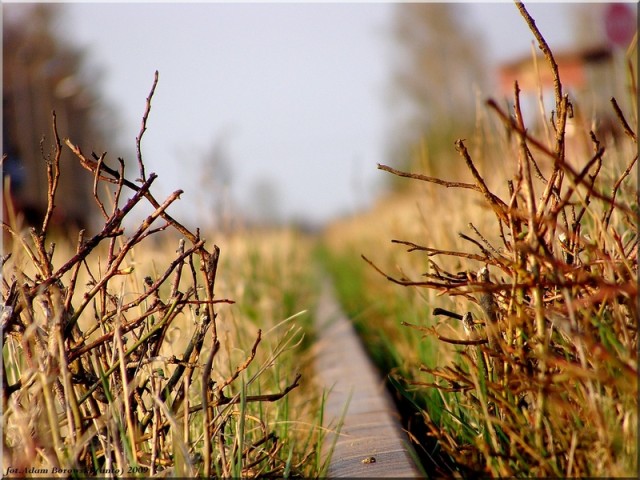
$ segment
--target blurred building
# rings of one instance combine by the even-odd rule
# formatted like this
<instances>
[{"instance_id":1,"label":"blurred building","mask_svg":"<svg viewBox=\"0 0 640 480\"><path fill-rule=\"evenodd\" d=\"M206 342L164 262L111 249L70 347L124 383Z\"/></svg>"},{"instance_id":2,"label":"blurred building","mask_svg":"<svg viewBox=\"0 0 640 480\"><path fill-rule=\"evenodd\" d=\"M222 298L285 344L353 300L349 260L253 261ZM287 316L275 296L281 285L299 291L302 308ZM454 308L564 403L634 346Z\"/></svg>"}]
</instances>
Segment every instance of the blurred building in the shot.
<instances>
[{"instance_id":1,"label":"blurred building","mask_svg":"<svg viewBox=\"0 0 640 480\"><path fill-rule=\"evenodd\" d=\"M47 203L46 158L53 158L55 145L52 127L52 111L56 111L58 131L61 139L69 138L89 153L96 148L98 132L91 114L95 104L93 92L80 80L81 53L55 37L52 26L56 20L57 7L50 5L5 5L3 7L3 145L3 200L6 208L11 201L27 225L38 226L43 219ZM64 229L87 226L97 210L92 195L92 175L82 168L77 159L63 146L59 186L56 197L53 222Z\"/></svg>"},{"instance_id":2,"label":"blurred building","mask_svg":"<svg viewBox=\"0 0 640 480\"><path fill-rule=\"evenodd\" d=\"M569 99L573 106L568 119L566 132L568 139L579 137L585 153L591 151L588 133L591 129L601 141L616 140L621 135L622 131L610 102L611 97L615 97L624 105L629 98L623 84L620 63L613 49L607 45L588 48L554 52L554 56L563 88L563 93L569 94ZM542 119L540 109L543 104L547 121L555 108L553 71L543 55L535 56L529 55L501 65L498 70L500 91L503 96L511 101L514 97L514 83L517 79L520 90L521 105L526 126L534 129L539 126Z\"/></svg>"},{"instance_id":3,"label":"blurred building","mask_svg":"<svg viewBox=\"0 0 640 480\"><path fill-rule=\"evenodd\" d=\"M637 61L631 61L637 57L637 5L617 3L585 4L573 9L574 48L569 50L553 50L563 88L574 108L568 120L567 134L570 136L576 132L593 130L601 140L614 139L622 133L610 101L613 96L623 109L636 102L635 91L630 85L629 68L634 70L633 78L637 81ZM521 104L527 126L535 128L541 120L541 102L548 119L555 108L553 71L540 49L536 49L536 57L533 52L499 66L498 73L500 90L503 96L512 101L514 94L514 83L517 79L521 94Z\"/></svg>"},{"instance_id":4,"label":"blurred building","mask_svg":"<svg viewBox=\"0 0 640 480\"><path fill-rule=\"evenodd\" d=\"M612 68L612 49L606 45L583 50L567 51L554 53L554 58L556 62L563 85L572 89L583 90L596 83L598 78L602 79L603 75ZM544 89L553 87L553 76L550 66L541 54L534 59L531 54L499 66L500 91L505 94L513 93L514 80L518 81L521 91L526 92L537 91L540 85Z\"/></svg>"}]
</instances>

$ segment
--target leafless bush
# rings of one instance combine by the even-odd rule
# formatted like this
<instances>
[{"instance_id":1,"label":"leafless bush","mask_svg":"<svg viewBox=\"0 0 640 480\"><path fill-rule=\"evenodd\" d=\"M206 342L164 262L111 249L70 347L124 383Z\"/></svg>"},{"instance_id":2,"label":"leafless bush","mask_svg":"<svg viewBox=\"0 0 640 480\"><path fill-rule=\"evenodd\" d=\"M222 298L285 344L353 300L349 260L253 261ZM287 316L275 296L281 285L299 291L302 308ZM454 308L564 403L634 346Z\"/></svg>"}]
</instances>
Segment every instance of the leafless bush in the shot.
<instances>
[{"instance_id":1,"label":"leafless bush","mask_svg":"<svg viewBox=\"0 0 640 480\"><path fill-rule=\"evenodd\" d=\"M638 195L634 177L637 173L637 135L615 99L610 100L631 148L618 147L610 153L594 132L589 132L593 148L592 156L579 168L566 161L565 128L573 106L563 88L553 54L523 5L517 4L554 73L555 110L550 121L555 137L551 146L531 134L524 125L517 82L514 86L514 111L506 112L492 99L486 103L507 128L517 160L516 174L508 183L509 196L501 198L490 190L462 139L455 146L473 178L473 183L454 182L379 166L390 173L452 188L454 192L470 191L480 195L485 206L495 215L495 228L490 237L470 222L470 235L459 233L474 252L437 249L402 240L392 241L426 254L431 268L423 279L396 278L377 270L398 285L435 289L447 295L464 299L469 305L468 312L452 312L439 308L432 314L447 316L462 324L464 333L457 338L441 334L436 327L410 325L449 344L462 345L458 358L447 366L421 369L429 380L409 383L441 391L444 413L436 421L428 411L421 412L432 435L457 462L479 472L499 476L583 476L630 475L637 470L637 319ZM460 272L443 269L433 258L459 258L476 268ZM622 159L622 168L606 164L615 160Z\"/></svg>"},{"instance_id":2,"label":"leafless bush","mask_svg":"<svg viewBox=\"0 0 640 480\"><path fill-rule=\"evenodd\" d=\"M105 221L100 231L87 239L81 231L74 251L63 264L55 261L56 247L48 234L55 205L63 147L53 114L53 152L45 159L48 179L48 208L41 226L22 233L16 225L3 223L11 250L3 254L2 306L1 326L3 338L3 435L6 473L25 474L32 468L46 474L63 473L83 476L95 474L150 475L155 474L241 476L279 474L284 467L274 454L280 447L277 436L259 421L257 441L249 442L230 426L249 403L276 401L298 386L299 375L279 393L253 395L237 380L252 362L261 340L260 330L246 359L223 381L213 381L212 368L222 346L216 328L216 304L233 302L214 296L220 253L218 246L207 248L197 229L194 233L166 212L183 192L177 190L160 203L150 191L157 175L146 173L140 148L158 76L157 71L136 142L138 179L134 181L125 178L125 162L119 158L116 169L109 166L105 154L87 156L68 139L63 142L93 177L93 196ZM180 237L174 258L162 269L134 283L133 251L152 244L156 237L173 233ZM177 352L166 334L177 321L191 326L190 338L184 349ZM153 211L134 227L125 226L135 208L146 203ZM98 192L104 184L114 189L108 201ZM127 190L132 196L124 201Z\"/></svg>"}]
</instances>

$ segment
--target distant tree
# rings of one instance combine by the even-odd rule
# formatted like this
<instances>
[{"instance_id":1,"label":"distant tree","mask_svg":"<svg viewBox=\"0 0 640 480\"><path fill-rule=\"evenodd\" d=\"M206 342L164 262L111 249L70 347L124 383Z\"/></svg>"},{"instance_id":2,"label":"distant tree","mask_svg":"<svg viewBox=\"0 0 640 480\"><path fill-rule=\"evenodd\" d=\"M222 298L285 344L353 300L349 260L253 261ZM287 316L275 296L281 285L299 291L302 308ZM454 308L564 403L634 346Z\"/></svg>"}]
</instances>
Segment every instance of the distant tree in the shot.
<instances>
[{"instance_id":1,"label":"distant tree","mask_svg":"<svg viewBox=\"0 0 640 480\"><path fill-rule=\"evenodd\" d=\"M49 153L53 144L52 131L52 111L56 110L58 130L61 137L68 137L88 153L94 150L101 154L104 127L97 119L97 114L105 105L99 100L98 83L83 77L85 58L81 50L65 42L58 34L63 18L61 6L49 4L4 4L3 9L3 154L7 155L3 167L3 178L9 179L14 201L28 223L38 225L46 205L46 175L43 156ZM61 175L54 216L57 222L64 225L86 226L91 220L93 202L92 197L92 178L67 151L61 159Z\"/></svg>"},{"instance_id":2,"label":"distant tree","mask_svg":"<svg viewBox=\"0 0 640 480\"><path fill-rule=\"evenodd\" d=\"M391 131L392 139L389 146L390 160L402 166L410 163L411 152L425 139L433 147L443 139L447 140L446 147L451 148L447 136L454 130L460 134L462 125L473 124L477 88L482 88L486 85L487 69L482 38L468 22L467 6L463 4L435 3L402 3L396 5L393 26L394 53L393 58L392 100L396 120Z\"/></svg>"},{"instance_id":3,"label":"distant tree","mask_svg":"<svg viewBox=\"0 0 640 480\"><path fill-rule=\"evenodd\" d=\"M229 130L223 130L222 132L214 136L205 152L193 156L195 163L192 167L198 171L199 187L197 193L199 197L198 202L206 213L203 217L198 219L200 225L206 228L233 228L233 220L238 220L239 213L231 195L231 188L233 179L232 164L232 159L229 149Z\"/></svg>"},{"instance_id":4,"label":"distant tree","mask_svg":"<svg viewBox=\"0 0 640 480\"><path fill-rule=\"evenodd\" d=\"M280 205L280 192L274 180L263 176L255 180L252 185L248 213L249 218L255 223L259 225L272 225L280 223L282 219Z\"/></svg>"}]
</instances>

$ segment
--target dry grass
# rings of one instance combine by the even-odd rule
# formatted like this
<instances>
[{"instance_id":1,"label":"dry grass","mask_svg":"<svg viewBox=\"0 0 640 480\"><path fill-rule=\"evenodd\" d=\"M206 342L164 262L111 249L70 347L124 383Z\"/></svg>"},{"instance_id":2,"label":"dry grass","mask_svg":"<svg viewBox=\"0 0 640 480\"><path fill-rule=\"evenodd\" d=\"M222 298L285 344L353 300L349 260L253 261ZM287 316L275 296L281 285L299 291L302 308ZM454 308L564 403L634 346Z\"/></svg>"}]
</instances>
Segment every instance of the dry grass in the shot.
<instances>
[{"instance_id":1,"label":"dry grass","mask_svg":"<svg viewBox=\"0 0 640 480\"><path fill-rule=\"evenodd\" d=\"M593 132L584 132L590 148L566 138L566 122L571 110L553 63L553 56L523 8L519 5L556 75L555 114L544 130L528 129L521 117L518 86L514 88L513 111L505 112L490 100L485 107L504 128L483 127L492 137L493 153L476 159L466 144L484 152L483 145L463 140L455 143L463 169L454 181L380 167L392 173L423 182L424 192L412 188L411 199L391 198L368 216L332 226L326 241L336 256L362 253L372 268L357 279L370 291L365 302L402 305L415 311L416 322L403 322L413 335L401 335L397 327L400 310L378 308L377 315L365 318L367 332L380 330L378 335L402 341L387 351L395 360L391 383L410 401L437 445L423 445L430 455L440 448L454 461L439 474L478 474L496 476L633 476L637 471L637 303L638 211L637 168L637 114L631 101L625 115L614 100L611 106L618 116L623 137L616 140L600 138ZM420 290L421 296L393 292L394 284ZM382 248L384 237L393 239L395 249ZM424 336L437 352L424 352ZM379 275L388 285L380 288L372 275ZM398 246L412 253L399 255ZM413 368L405 364L418 358ZM630 96L636 98L634 84Z\"/></svg>"},{"instance_id":2,"label":"dry grass","mask_svg":"<svg viewBox=\"0 0 640 480\"><path fill-rule=\"evenodd\" d=\"M306 266L311 244L293 232L271 232L215 239L215 246L167 214L168 207L180 197L178 191L159 203L150 191L156 175L146 176L140 146L153 94L152 90L137 141L139 181L128 181L122 160L118 169L109 167L104 155L87 157L70 141L64 142L94 178L94 196L103 214L103 226L90 238L81 232L75 245L52 235L50 221L54 209L62 146L53 121L53 148L45 161L49 178L49 209L41 227L24 230L12 213L3 225L6 234L2 260L3 404L3 474L10 475L40 474L141 476L206 476L235 477L316 475L320 470L318 451L321 406L311 382L301 390L302 373L310 373L304 361L305 334L310 330L304 309L313 306L315 283ZM140 221L134 218L151 209ZM220 253L222 243L229 253Z\"/></svg>"}]
</instances>

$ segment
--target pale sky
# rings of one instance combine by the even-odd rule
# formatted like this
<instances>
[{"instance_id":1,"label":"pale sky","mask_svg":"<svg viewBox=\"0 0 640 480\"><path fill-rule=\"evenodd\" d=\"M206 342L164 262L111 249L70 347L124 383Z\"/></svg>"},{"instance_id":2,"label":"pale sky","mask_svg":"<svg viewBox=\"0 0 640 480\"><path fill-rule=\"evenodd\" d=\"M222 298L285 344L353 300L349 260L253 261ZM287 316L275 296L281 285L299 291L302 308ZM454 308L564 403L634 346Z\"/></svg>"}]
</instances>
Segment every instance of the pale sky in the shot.
<instances>
[{"instance_id":1,"label":"pale sky","mask_svg":"<svg viewBox=\"0 0 640 480\"><path fill-rule=\"evenodd\" d=\"M226 194L246 210L275 210L284 219L304 218L319 222L369 206L385 177L375 166L384 161L385 142L389 127L386 97L390 82L391 26L393 3L268 4L168 3L76 3L66 5L64 35L86 49L92 65L104 72L102 80L103 93L118 112L122 137L117 144L130 146L129 152L109 152L114 155L131 155L155 69L161 75L142 148L148 171L158 173L157 197L162 197L181 187L186 192L178 203L180 217L206 223L213 218L210 199L214 193L203 187L197 164L216 141L222 145L229 165L231 190ZM487 42L492 59L498 61L529 53L532 37L513 4L468 3L469 18L478 24ZM538 3L526 5L553 49L569 46L571 5ZM277 193L273 204L264 192L269 187Z\"/></svg>"}]
</instances>

